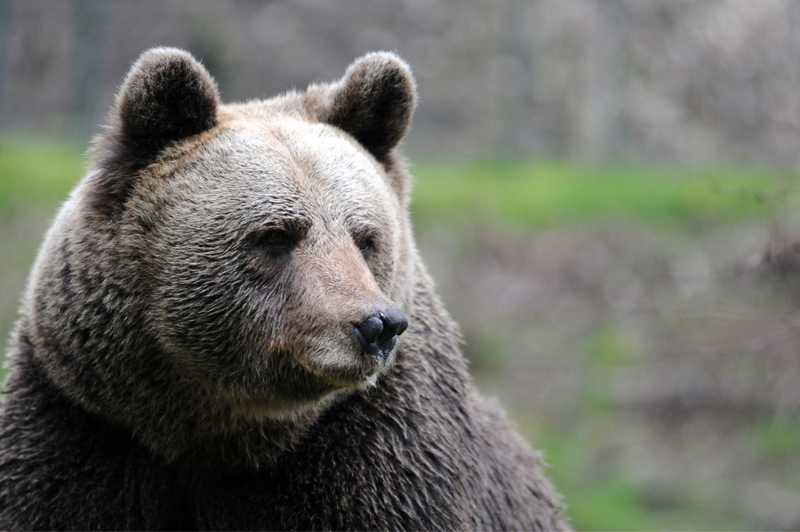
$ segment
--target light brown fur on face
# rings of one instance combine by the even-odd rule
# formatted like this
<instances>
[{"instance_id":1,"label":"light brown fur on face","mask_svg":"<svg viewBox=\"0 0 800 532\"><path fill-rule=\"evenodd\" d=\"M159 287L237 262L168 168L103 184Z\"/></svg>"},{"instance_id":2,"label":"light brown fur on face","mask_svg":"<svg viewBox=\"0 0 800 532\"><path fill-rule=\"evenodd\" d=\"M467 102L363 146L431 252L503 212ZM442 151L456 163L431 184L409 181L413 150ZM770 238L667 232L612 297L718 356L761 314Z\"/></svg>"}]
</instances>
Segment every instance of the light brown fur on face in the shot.
<instances>
[{"instance_id":1,"label":"light brown fur on face","mask_svg":"<svg viewBox=\"0 0 800 532\"><path fill-rule=\"evenodd\" d=\"M282 363L299 363L298 372L308 371L338 389L374 382L378 372L389 368L391 361L362 356L353 341L351 327L378 309L393 305L393 295L401 303L405 295L392 283L401 264L402 248L407 246L402 229L405 214L380 167L328 127L287 120L221 124L225 131L202 147L202 155L172 176L167 190L158 192L173 198L188 195L173 208L164 208L155 243L148 245L162 264L161 294L153 299L153 315L160 316L154 327L162 343L176 352L214 352L220 341L215 335L212 346L201 347L201 337L192 347L194 324L181 328L182 305L193 294L206 292L196 284L200 268L210 268L209 283L241 287L232 299L215 291L214 302L232 316L238 311L253 317L233 319L234 324L263 324L251 334L255 345L242 347L240 339L250 335L235 335L237 345L225 347L229 351L250 349L253 359L242 368L278 363L281 357L290 357ZM261 233L288 223L295 224L300 235L290 258L265 257L254 241ZM229 239L222 246L237 256L215 256L206 265L202 248L210 246L208 234L220 238L229 233ZM214 264L236 262L251 264L254 271L216 271ZM357 241L369 234L374 244L368 258L359 252ZM175 269L177 265L190 264L191 276ZM219 182L210 182L196 174L219 176ZM309 401L322 399L314 394ZM251 290L261 291L253 298Z\"/></svg>"},{"instance_id":2,"label":"light brown fur on face","mask_svg":"<svg viewBox=\"0 0 800 532\"><path fill-rule=\"evenodd\" d=\"M189 53L159 48L143 54L125 80L107 131L95 143L90 170L64 205L47 236L32 271L10 353L11 372L0 416L0 528L101 529L564 529L558 499L541 473L541 459L518 438L498 409L477 394L466 371L457 328L442 308L414 245L408 211L410 177L396 147L409 129L417 94L409 68L393 54L375 53L357 60L337 83L311 85L306 92L235 105L221 105L212 77Z\"/></svg>"}]
</instances>

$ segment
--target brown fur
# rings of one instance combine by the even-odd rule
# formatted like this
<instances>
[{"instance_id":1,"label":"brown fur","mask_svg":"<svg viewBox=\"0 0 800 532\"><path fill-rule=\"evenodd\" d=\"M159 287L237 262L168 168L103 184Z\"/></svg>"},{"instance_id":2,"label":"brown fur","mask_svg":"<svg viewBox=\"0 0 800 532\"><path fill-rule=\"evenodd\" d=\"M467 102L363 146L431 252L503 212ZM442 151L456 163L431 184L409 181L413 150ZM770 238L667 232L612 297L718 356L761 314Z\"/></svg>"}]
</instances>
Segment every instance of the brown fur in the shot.
<instances>
[{"instance_id":1,"label":"brown fur","mask_svg":"<svg viewBox=\"0 0 800 532\"><path fill-rule=\"evenodd\" d=\"M409 68L392 53L370 54L352 65L341 81L268 100L220 107L214 82L202 66L183 51L159 48L143 54L124 83L108 131L96 144L92 168L67 201L47 236L32 272L10 354L11 374L0 420L0 524L1 528L454 529L470 528L563 529L558 501L542 475L539 458L513 433L499 411L475 393L458 350L458 331L439 303L413 243L407 209L410 178L395 149L409 127L416 97ZM373 315L404 312L410 327L384 356L368 355L358 344L353 327Z\"/></svg>"}]
</instances>

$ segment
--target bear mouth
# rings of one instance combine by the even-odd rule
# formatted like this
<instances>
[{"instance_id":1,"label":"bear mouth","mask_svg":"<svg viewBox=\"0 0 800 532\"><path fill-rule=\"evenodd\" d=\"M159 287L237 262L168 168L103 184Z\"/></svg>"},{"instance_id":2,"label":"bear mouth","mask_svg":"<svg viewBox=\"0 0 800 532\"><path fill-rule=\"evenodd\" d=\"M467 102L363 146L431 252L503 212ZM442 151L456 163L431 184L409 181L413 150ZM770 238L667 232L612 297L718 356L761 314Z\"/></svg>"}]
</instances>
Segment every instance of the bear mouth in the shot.
<instances>
[{"instance_id":1,"label":"bear mouth","mask_svg":"<svg viewBox=\"0 0 800 532\"><path fill-rule=\"evenodd\" d=\"M292 365L332 386L339 388L366 389L375 386L380 375L393 358L391 354L386 357L360 357L346 361L337 360L328 353L324 353L320 356L302 355L295 353L290 353Z\"/></svg>"}]
</instances>

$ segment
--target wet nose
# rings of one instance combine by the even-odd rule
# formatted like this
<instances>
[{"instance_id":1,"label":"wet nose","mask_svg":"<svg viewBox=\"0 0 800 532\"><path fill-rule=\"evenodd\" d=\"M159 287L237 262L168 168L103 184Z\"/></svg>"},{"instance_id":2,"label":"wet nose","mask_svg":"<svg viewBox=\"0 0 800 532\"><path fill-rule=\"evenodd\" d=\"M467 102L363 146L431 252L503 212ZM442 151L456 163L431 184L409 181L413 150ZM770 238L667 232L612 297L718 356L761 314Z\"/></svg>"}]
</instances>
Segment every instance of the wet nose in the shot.
<instances>
[{"instance_id":1,"label":"wet nose","mask_svg":"<svg viewBox=\"0 0 800 532\"><path fill-rule=\"evenodd\" d=\"M363 352L372 355L377 355L383 358L387 357L396 344L397 337L405 331L408 325L408 320L404 313L395 307L374 314L353 326L355 336Z\"/></svg>"}]
</instances>

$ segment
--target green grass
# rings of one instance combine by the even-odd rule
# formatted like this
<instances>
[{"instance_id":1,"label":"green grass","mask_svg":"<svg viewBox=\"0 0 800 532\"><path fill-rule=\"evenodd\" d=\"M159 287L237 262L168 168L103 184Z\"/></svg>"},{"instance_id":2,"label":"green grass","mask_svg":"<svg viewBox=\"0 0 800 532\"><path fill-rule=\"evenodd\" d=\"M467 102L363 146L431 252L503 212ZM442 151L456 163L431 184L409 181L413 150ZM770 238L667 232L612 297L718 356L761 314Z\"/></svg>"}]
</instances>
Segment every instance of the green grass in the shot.
<instances>
[{"instance_id":1,"label":"green grass","mask_svg":"<svg viewBox=\"0 0 800 532\"><path fill-rule=\"evenodd\" d=\"M411 210L417 223L424 225L440 221L487 220L528 227L580 222L595 219L632 219L645 222L700 224L761 216L796 198L800 185L797 173L758 168L736 167L683 168L616 164L591 166L561 161L538 160L500 161L479 160L455 162L420 162L411 168L416 178ZM66 143L6 135L0 136L0 213L13 207L62 201L83 173L85 163L82 149Z\"/></svg>"},{"instance_id":2,"label":"green grass","mask_svg":"<svg viewBox=\"0 0 800 532\"><path fill-rule=\"evenodd\" d=\"M598 454L592 439L576 434L562 433L557 430L541 431L535 446L543 450L548 464L547 474L562 493L572 527L577 530L741 530L747 526L747 521L737 517L735 511L710 505L703 500L706 492L716 493L725 488L715 485L688 486L684 485L667 487L661 484L650 484L620 475L613 467L604 468L597 465L610 458Z\"/></svg>"},{"instance_id":3,"label":"green grass","mask_svg":"<svg viewBox=\"0 0 800 532\"><path fill-rule=\"evenodd\" d=\"M4 135L0 137L0 214L14 208L22 208L33 205L52 204L63 200L84 172L84 159L81 149L65 143Z\"/></svg>"},{"instance_id":4,"label":"green grass","mask_svg":"<svg viewBox=\"0 0 800 532\"><path fill-rule=\"evenodd\" d=\"M424 225L444 220L486 219L529 228L599 219L621 219L655 223L695 225L763 216L796 197L800 181L796 173L759 168L731 167L688 168L614 164L589 166L563 161L529 160L525 161L477 161L422 163L412 169L416 179L412 210L417 222Z\"/></svg>"},{"instance_id":5,"label":"green grass","mask_svg":"<svg viewBox=\"0 0 800 532\"><path fill-rule=\"evenodd\" d=\"M800 422L796 417L788 416L784 418L761 420L752 427L750 436L752 450L763 460L777 460L784 461L789 458L800 456Z\"/></svg>"}]
</instances>

